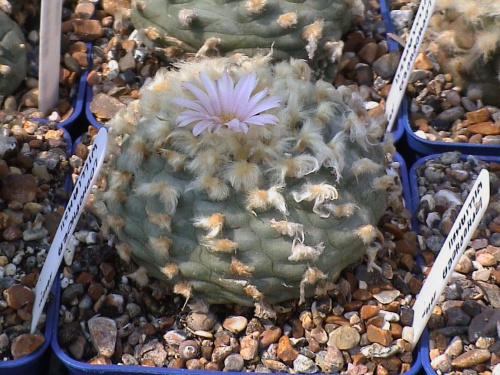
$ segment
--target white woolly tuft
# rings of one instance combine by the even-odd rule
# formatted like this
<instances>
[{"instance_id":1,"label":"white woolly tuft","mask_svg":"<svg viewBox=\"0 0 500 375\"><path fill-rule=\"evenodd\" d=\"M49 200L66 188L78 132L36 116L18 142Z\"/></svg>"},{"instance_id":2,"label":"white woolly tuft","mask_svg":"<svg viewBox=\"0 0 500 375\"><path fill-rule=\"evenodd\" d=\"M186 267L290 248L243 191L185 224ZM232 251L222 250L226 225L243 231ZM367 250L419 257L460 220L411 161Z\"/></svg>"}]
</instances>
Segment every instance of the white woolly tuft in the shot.
<instances>
[{"instance_id":1,"label":"white woolly tuft","mask_svg":"<svg viewBox=\"0 0 500 375\"><path fill-rule=\"evenodd\" d=\"M235 253L238 247L237 243L228 239L220 239L216 240L210 240L203 243L208 249L209 251L217 253Z\"/></svg>"},{"instance_id":2,"label":"white woolly tuft","mask_svg":"<svg viewBox=\"0 0 500 375\"><path fill-rule=\"evenodd\" d=\"M368 224L359 227L354 231L355 235L359 237L365 245L369 244L374 240L377 235L377 231L375 227L372 225Z\"/></svg>"},{"instance_id":3,"label":"white woolly tuft","mask_svg":"<svg viewBox=\"0 0 500 375\"><path fill-rule=\"evenodd\" d=\"M247 204L246 208L256 215L254 211L256 209L263 210L263 211L267 210L271 207L275 208L285 215L289 214L284 197L281 195L280 190L283 189L279 186L275 186L267 190L257 190L249 193L247 200Z\"/></svg>"},{"instance_id":4,"label":"white woolly tuft","mask_svg":"<svg viewBox=\"0 0 500 375\"><path fill-rule=\"evenodd\" d=\"M303 154L292 157L290 156L282 158L276 162L277 163L266 171L271 175L271 179L275 185L284 185L286 177L291 177L300 179L309 174L316 172L320 167L318 160L314 156L307 154Z\"/></svg>"},{"instance_id":5,"label":"white woolly tuft","mask_svg":"<svg viewBox=\"0 0 500 375\"><path fill-rule=\"evenodd\" d=\"M334 186L324 183L318 184L303 184L301 192L293 191L292 195L295 201L299 203L303 201L314 201L313 212L319 215L324 215L324 214L320 207L325 201L334 200L338 199L338 191Z\"/></svg>"},{"instance_id":6,"label":"white woolly tuft","mask_svg":"<svg viewBox=\"0 0 500 375\"><path fill-rule=\"evenodd\" d=\"M193 190L204 190L207 194L210 199L216 201L222 201L228 198L230 191L229 187L218 178L210 176L201 176L197 178L187 186L186 191Z\"/></svg>"},{"instance_id":7,"label":"white woolly tuft","mask_svg":"<svg viewBox=\"0 0 500 375\"><path fill-rule=\"evenodd\" d=\"M193 226L201 228L209 231L204 238L207 239L211 239L215 237L221 233L223 225L225 220L225 216L220 213L215 213L210 216L204 216L195 218L194 221Z\"/></svg>"},{"instance_id":8,"label":"white woolly tuft","mask_svg":"<svg viewBox=\"0 0 500 375\"><path fill-rule=\"evenodd\" d=\"M317 261L319 257L322 253L325 247L323 243L318 244L314 247L306 245L295 239L293 240L292 247L292 254L288 258L288 260L293 261L302 261L309 260L315 262Z\"/></svg>"},{"instance_id":9,"label":"white woolly tuft","mask_svg":"<svg viewBox=\"0 0 500 375\"><path fill-rule=\"evenodd\" d=\"M125 222L123 218L117 215L108 215L107 218L109 225L115 230L116 230L125 226Z\"/></svg>"},{"instance_id":10,"label":"white woolly tuft","mask_svg":"<svg viewBox=\"0 0 500 375\"><path fill-rule=\"evenodd\" d=\"M161 237L149 237L148 242L149 246L156 254L162 258L169 259L169 251L172 245L172 240L169 238L159 236Z\"/></svg>"},{"instance_id":11,"label":"white woolly tuft","mask_svg":"<svg viewBox=\"0 0 500 375\"><path fill-rule=\"evenodd\" d=\"M204 175L209 174L213 175L218 171L221 166L227 162L227 158L222 155L218 150L213 149L209 149L199 153L187 164L187 169L196 175Z\"/></svg>"},{"instance_id":12,"label":"white woolly tuft","mask_svg":"<svg viewBox=\"0 0 500 375\"><path fill-rule=\"evenodd\" d=\"M302 242L304 241L304 228L303 224L285 221L285 220L281 221L277 221L274 219L270 219L270 226L281 234L291 237L294 237L298 239Z\"/></svg>"},{"instance_id":13,"label":"white woolly tuft","mask_svg":"<svg viewBox=\"0 0 500 375\"><path fill-rule=\"evenodd\" d=\"M366 158L362 158L357 160L352 163L351 171L358 180L359 175L366 174L371 174L376 172L382 168L381 164L376 163L370 159Z\"/></svg>"},{"instance_id":14,"label":"white woolly tuft","mask_svg":"<svg viewBox=\"0 0 500 375\"><path fill-rule=\"evenodd\" d=\"M176 188L163 181L157 181L159 182L144 183L134 189L135 194L142 197L146 197L159 196L159 197L165 208L165 212L167 215L171 215L175 212L180 194Z\"/></svg>"},{"instance_id":15,"label":"white woolly tuft","mask_svg":"<svg viewBox=\"0 0 500 375\"><path fill-rule=\"evenodd\" d=\"M377 190L385 190L393 188L396 186L396 177L391 175L386 175L376 178L372 181L372 187Z\"/></svg>"},{"instance_id":16,"label":"white woolly tuft","mask_svg":"<svg viewBox=\"0 0 500 375\"><path fill-rule=\"evenodd\" d=\"M260 13L264 8L267 2L267 0L246 0L244 4L245 9L252 13Z\"/></svg>"},{"instance_id":17,"label":"white woolly tuft","mask_svg":"<svg viewBox=\"0 0 500 375\"><path fill-rule=\"evenodd\" d=\"M335 217L339 218L350 217L354 213L355 209L359 208L359 207L352 203L348 203L339 205L336 205L330 202L326 202L322 207L327 214L328 212L328 216L323 216L327 219L330 215L330 213L334 215Z\"/></svg>"},{"instance_id":18,"label":"white woolly tuft","mask_svg":"<svg viewBox=\"0 0 500 375\"><path fill-rule=\"evenodd\" d=\"M224 175L225 180L229 182L234 189L239 192L247 192L258 188L262 175L262 173L258 165L244 161L238 161L231 163L225 172Z\"/></svg>"},{"instance_id":19,"label":"white woolly tuft","mask_svg":"<svg viewBox=\"0 0 500 375\"><path fill-rule=\"evenodd\" d=\"M122 242L115 245L115 247L121 260L122 260L126 263L130 263L131 259L131 256L133 251L130 245L127 244Z\"/></svg>"},{"instance_id":20,"label":"white woolly tuft","mask_svg":"<svg viewBox=\"0 0 500 375\"><path fill-rule=\"evenodd\" d=\"M183 280L175 284L173 290L174 293L181 295L187 300L191 299L192 291L192 287L187 281Z\"/></svg>"},{"instance_id":21,"label":"white woolly tuft","mask_svg":"<svg viewBox=\"0 0 500 375\"><path fill-rule=\"evenodd\" d=\"M317 268L315 267L309 267L305 272L300 283L300 295L299 304L300 304L304 303L305 299L305 288L307 284L312 285L321 280L327 279L327 275L325 274Z\"/></svg>"},{"instance_id":22,"label":"white woolly tuft","mask_svg":"<svg viewBox=\"0 0 500 375\"><path fill-rule=\"evenodd\" d=\"M186 155L169 149L159 149L159 153L164 157L175 172L180 172L184 170L185 166L186 159Z\"/></svg>"},{"instance_id":23,"label":"white woolly tuft","mask_svg":"<svg viewBox=\"0 0 500 375\"><path fill-rule=\"evenodd\" d=\"M132 280L137 283L138 287L144 287L148 285L149 283L149 279L147 274L147 270L143 267L141 265L136 271L131 274L127 275L127 278Z\"/></svg>"},{"instance_id":24,"label":"white woolly tuft","mask_svg":"<svg viewBox=\"0 0 500 375\"><path fill-rule=\"evenodd\" d=\"M290 28L296 26L298 20L296 12L290 12L288 13L282 14L278 17L277 21L278 25L286 29L286 28Z\"/></svg>"},{"instance_id":25,"label":"white woolly tuft","mask_svg":"<svg viewBox=\"0 0 500 375\"><path fill-rule=\"evenodd\" d=\"M115 170L111 172L111 173L109 181L109 189L112 190L120 190L128 187L133 177L133 175L131 172L118 170Z\"/></svg>"},{"instance_id":26,"label":"white woolly tuft","mask_svg":"<svg viewBox=\"0 0 500 375\"><path fill-rule=\"evenodd\" d=\"M177 276L179 272L179 268L177 264L175 263L167 263L164 267L160 267L160 271L170 280Z\"/></svg>"},{"instance_id":27,"label":"white woolly tuft","mask_svg":"<svg viewBox=\"0 0 500 375\"><path fill-rule=\"evenodd\" d=\"M156 213L152 211L146 206L146 211L148 218L149 221L161 228L169 232L171 232L171 216L163 213Z\"/></svg>"},{"instance_id":28,"label":"white woolly tuft","mask_svg":"<svg viewBox=\"0 0 500 375\"><path fill-rule=\"evenodd\" d=\"M322 38L324 25L324 20L316 20L314 23L307 26L304 29L301 36L307 42L306 49L308 53L308 57L312 60L314 58L314 54L316 50L318 45L318 41Z\"/></svg>"},{"instance_id":29,"label":"white woolly tuft","mask_svg":"<svg viewBox=\"0 0 500 375\"><path fill-rule=\"evenodd\" d=\"M143 163L143 162L151 153L146 143L142 139L134 137L130 140L129 151L129 164L132 166L138 166Z\"/></svg>"},{"instance_id":30,"label":"white woolly tuft","mask_svg":"<svg viewBox=\"0 0 500 375\"><path fill-rule=\"evenodd\" d=\"M252 277L252 273L254 270L254 268L250 266L246 265L240 261L239 261L233 257L233 258L230 265L230 273L236 276L250 278Z\"/></svg>"}]
</instances>

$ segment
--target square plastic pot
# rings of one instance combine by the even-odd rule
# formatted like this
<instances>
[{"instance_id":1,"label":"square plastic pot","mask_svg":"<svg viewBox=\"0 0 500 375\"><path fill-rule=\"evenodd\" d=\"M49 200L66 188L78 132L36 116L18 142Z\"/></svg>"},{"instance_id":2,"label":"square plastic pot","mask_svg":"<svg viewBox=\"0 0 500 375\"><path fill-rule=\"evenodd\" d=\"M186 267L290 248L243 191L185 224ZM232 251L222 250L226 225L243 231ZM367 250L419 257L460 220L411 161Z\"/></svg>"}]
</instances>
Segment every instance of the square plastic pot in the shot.
<instances>
[{"instance_id":1,"label":"square plastic pot","mask_svg":"<svg viewBox=\"0 0 500 375\"><path fill-rule=\"evenodd\" d=\"M417 169L420 166L430 159L435 159L441 156L441 153L437 154L433 154L422 157L415 162L410 169L409 174L409 180L411 195L413 220L412 225L415 231L418 231L419 225L416 215L416 211L420 200L418 192ZM421 363L423 368L428 375L438 375L436 371L431 366L429 354L430 354L429 345L429 333L427 327L423 332L420 341L419 347ZM488 162L495 162L500 163L500 149L498 145L496 153L497 157L492 156L474 155L476 157L481 160ZM462 160L467 159L467 154L462 153ZM457 149L452 151L458 151Z\"/></svg>"},{"instance_id":2,"label":"square plastic pot","mask_svg":"<svg viewBox=\"0 0 500 375\"><path fill-rule=\"evenodd\" d=\"M54 333L52 337L52 350L61 362L67 369L70 375L79 375L104 374L109 375L132 374L142 374L146 375L167 374L206 375L220 375L224 374L231 375L241 375L245 372L234 372L212 371L197 370L177 369L171 369L163 367L155 367L116 365L93 365L73 359L59 346L58 340L59 316L56 314L52 316L54 320L51 325L54 329ZM411 199L410 188L408 177L408 173L404 159L398 154L394 154L394 161L399 162L400 166L400 174L403 187L403 198L406 206L409 210L411 206ZM414 361L410 369L404 375L417 375L421 369L420 349L416 348L414 352ZM59 310L61 293L56 294L56 305Z\"/></svg>"},{"instance_id":3,"label":"square plastic pot","mask_svg":"<svg viewBox=\"0 0 500 375\"><path fill-rule=\"evenodd\" d=\"M431 141L418 137L411 128L407 113L401 120L409 147L421 156L429 155L447 152L458 151L464 154L483 156L500 156L500 144L476 144L438 141Z\"/></svg>"}]
</instances>

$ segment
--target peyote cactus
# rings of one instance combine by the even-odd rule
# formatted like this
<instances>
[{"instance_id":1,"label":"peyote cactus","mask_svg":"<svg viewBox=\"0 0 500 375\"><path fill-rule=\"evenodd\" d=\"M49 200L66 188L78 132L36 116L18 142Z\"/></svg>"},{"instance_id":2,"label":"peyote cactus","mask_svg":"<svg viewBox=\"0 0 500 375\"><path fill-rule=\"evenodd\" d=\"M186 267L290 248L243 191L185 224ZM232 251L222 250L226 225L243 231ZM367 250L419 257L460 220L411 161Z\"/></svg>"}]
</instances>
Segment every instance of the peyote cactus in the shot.
<instances>
[{"instance_id":1,"label":"peyote cactus","mask_svg":"<svg viewBox=\"0 0 500 375\"><path fill-rule=\"evenodd\" d=\"M105 165L106 185L94 201L103 221L117 234L119 254L127 261L132 257L140 266L135 276L148 274L167 281L175 292L186 297L200 297L211 303L235 303L256 306L325 293L346 266L361 259L367 250L376 251L377 223L386 208L386 189L395 183L394 176L385 174L384 157L391 145L380 142L385 121L383 115L368 117L360 96L346 87L335 88L325 81L310 82L311 70L304 61L298 59L271 66L269 56L250 58L218 58L184 63L176 70L162 70L142 90L140 99L130 104L108 123L110 135L109 160Z\"/></svg>"},{"instance_id":2,"label":"peyote cactus","mask_svg":"<svg viewBox=\"0 0 500 375\"><path fill-rule=\"evenodd\" d=\"M439 64L443 67L445 71L451 73L456 84L464 88L470 97L481 99L489 104L500 106L500 3L493 1L440 0L437 5L438 10L433 17L430 28L436 41L430 46L431 51L437 56Z\"/></svg>"},{"instance_id":3,"label":"peyote cactus","mask_svg":"<svg viewBox=\"0 0 500 375\"><path fill-rule=\"evenodd\" d=\"M272 49L274 58L283 59L291 57L315 60L328 57L332 62L340 56L343 44L340 40L342 34L348 30L353 19L363 17L364 8L361 0L299 0L287 1L265 0L230 0L208 1L138 0L133 3L131 18L135 28L144 32L169 58L187 51L197 55L218 54L241 52L248 56Z\"/></svg>"},{"instance_id":4,"label":"peyote cactus","mask_svg":"<svg viewBox=\"0 0 500 375\"><path fill-rule=\"evenodd\" d=\"M25 38L19 26L5 13L0 10L0 104L4 98L16 90L26 76L26 67L27 63Z\"/></svg>"}]
</instances>

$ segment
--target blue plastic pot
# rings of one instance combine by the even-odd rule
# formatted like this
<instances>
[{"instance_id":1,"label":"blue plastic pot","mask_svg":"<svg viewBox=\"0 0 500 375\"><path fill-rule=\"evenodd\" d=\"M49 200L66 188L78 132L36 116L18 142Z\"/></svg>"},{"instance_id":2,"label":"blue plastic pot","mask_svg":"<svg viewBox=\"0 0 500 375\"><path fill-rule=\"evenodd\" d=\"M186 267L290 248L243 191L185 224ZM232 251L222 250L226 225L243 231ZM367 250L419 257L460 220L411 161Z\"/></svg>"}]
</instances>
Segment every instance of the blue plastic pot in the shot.
<instances>
[{"instance_id":1,"label":"blue plastic pot","mask_svg":"<svg viewBox=\"0 0 500 375\"><path fill-rule=\"evenodd\" d=\"M411 149L421 156L454 151L458 151L464 154L483 156L496 156L500 155L500 144L476 144L438 141L431 141L418 137L411 128L408 116L405 117L407 118L401 119L406 135L407 142Z\"/></svg>"},{"instance_id":2,"label":"blue plastic pot","mask_svg":"<svg viewBox=\"0 0 500 375\"><path fill-rule=\"evenodd\" d=\"M155 367L115 365L91 365L71 358L59 345L58 340L59 317L57 314L52 316L54 320L51 325L54 327L54 333L52 337L52 350L58 358L67 369L70 375L79 375L104 374L109 375L132 374L162 374L211 375L219 375L223 374L234 375L241 375L245 373L241 372L204 371L200 370L172 369L164 367L159 368ZM409 185L407 169L403 158L397 153L393 160L400 163L400 174L403 187L403 197L407 208L410 209L411 203L411 197ZM414 354L415 356L413 364L409 371L405 372L404 375L414 375L418 374L421 368L420 350L416 349ZM56 306L60 307L60 293L56 295Z\"/></svg>"},{"instance_id":3,"label":"blue plastic pot","mask_svg":"<svg viewBox=\"0 0 500 375\"><path fill-rule=\"evenodd\" d=\"M53 297L47 304L44 334L45 341L36 351L29 355L20 359L5 361L0 361L0 375L42 375L46 373L47 367L45 355L52 339L52 336L55 330L54 324L58 314L58 305L55 297L59 295L59 283L54 283L50 293Z\"/></svg>"},{"instance_id":4,"label":"blue plastic pot","mask_svg":"<svg viewBox=\"0 0 500 375\"><path fill-rule=\"evenodd\" d=\"M419 225L418 219L416 217L416 213L420 200L418 192L417 168L429 160L439 158L441 154L433 154L421 158L415 163L412 166L409 173L409 179L411 194L413 223L413 228L418 231ZM429 333L427 329L425 329L422 334L420 341L420 356L423 368L428 375L437 375L436 371L431 367L429 353ZM500 163L500 148L497 147L496 157L480 155L474 155L480 160L488 162L496 162ZM466 159L468 154L463 154L461 159Z\"/></svg>"},{"instance_id":5,"label":"blue plastic pot","mask_svg":"<svg viewBox=\"0 0 500 375\"><path fill-rule=\"evenodd\" d=\"M405 131L404 124L406 118L407 120L407 105L404 99L399 110L397 120L394 124L391 132L394 142L397 143L402 138ZM89 123L97 129L99 129L104 126L101 122L99 122L91 111L90 106L93 96L92 87L87 85L86 89L85 112L86 117ZM386 32L395 33L395 31L390 15L386 0L379 0L380 10L382 16L386 27ZM387 37L388 49L389 51L398 50L400 46L392 39ZM89 66L91 69L92 63L91 58L89 58Z\"/></svg>"}]
</instances>

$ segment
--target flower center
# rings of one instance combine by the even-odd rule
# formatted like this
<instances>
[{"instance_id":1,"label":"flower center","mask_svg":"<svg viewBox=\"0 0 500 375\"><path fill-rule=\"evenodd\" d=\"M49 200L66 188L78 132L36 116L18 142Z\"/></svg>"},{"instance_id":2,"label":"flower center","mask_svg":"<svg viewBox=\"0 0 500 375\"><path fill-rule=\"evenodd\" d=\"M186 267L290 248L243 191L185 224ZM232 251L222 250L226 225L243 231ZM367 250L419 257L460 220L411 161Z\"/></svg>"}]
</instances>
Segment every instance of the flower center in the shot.
<instances>
[{"instance_id":1,"label":"flower center","mask_svg":"<svg viewBox=\"0 0 500 375\"><path fill-rule=\"evenodd\" d=\"M236 118L237 118L236 114L232 112L222 112L218 117L220 120L222 124L224 124Z\"/></svg>"}]
</instances>

